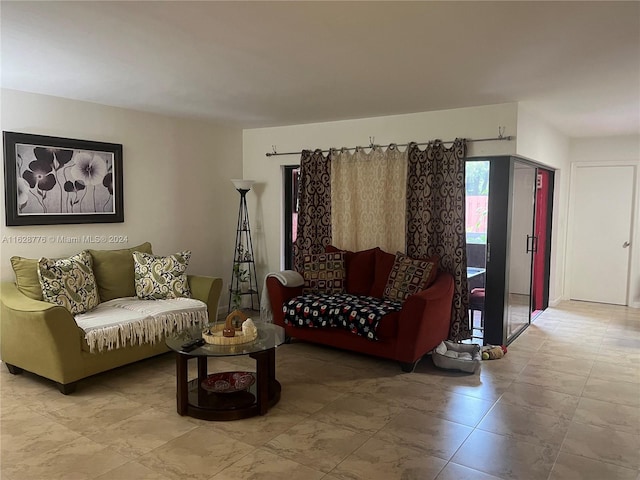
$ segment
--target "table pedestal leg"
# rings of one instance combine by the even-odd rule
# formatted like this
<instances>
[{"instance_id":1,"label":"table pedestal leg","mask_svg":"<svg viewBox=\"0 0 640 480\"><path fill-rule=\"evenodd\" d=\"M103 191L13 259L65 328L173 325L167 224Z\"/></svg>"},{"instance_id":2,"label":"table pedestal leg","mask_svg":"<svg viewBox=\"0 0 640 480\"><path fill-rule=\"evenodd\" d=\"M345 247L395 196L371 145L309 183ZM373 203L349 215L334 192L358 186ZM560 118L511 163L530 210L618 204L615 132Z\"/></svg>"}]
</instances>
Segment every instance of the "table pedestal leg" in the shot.
<instances>
[{"instance_id":1,"label":"table pedestal leg","mask_svg":"<svg viewBox=\"0 0 640 480\"><path fill-rule=\"evenodd\" d=\"M176 387L177 397L177 413L182 416L187 415L188 403L188 357L180 353L176 353L176 375L177 383Z\"/></svg>"},{"instance_id":2,"label":"table pedestal leg","mask_svg":"<svg viewBox=\"0 0 640 480\"><path fill-rule=\"evenodd\" d=\"M272 382L275 378L275 349L271 349L264 351L256 352L249 355L256 360L257 394L257 401L256 399L258 414L263 415L267 413L269 405L270 393L270 387Z\"/></svg>"}]
</instances>

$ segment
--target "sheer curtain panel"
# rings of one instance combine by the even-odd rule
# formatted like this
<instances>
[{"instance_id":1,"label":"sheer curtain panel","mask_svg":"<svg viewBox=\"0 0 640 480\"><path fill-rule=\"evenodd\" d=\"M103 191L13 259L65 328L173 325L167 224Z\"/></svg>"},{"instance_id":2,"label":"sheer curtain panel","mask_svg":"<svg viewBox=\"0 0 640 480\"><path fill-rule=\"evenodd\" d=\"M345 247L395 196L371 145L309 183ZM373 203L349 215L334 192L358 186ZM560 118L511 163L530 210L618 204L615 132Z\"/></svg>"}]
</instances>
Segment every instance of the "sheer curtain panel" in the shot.
<instances>
[{"instance_id":1,"label":"sheer curtain panel","mask_svg":"<svg viewBox=\"0 0 640 480\"><path fill-rule=\"evenodd\" d=\"M379 147L372 148L368 153L362 148L358 148L352 153L346 150L334 150L331 155L331 211L332 243L339 248L356 251L377 247L389 252L404 251L405 241L407 152L401 152L395 145L391 145L385 150Z\"/></svg>"}]
</instances>

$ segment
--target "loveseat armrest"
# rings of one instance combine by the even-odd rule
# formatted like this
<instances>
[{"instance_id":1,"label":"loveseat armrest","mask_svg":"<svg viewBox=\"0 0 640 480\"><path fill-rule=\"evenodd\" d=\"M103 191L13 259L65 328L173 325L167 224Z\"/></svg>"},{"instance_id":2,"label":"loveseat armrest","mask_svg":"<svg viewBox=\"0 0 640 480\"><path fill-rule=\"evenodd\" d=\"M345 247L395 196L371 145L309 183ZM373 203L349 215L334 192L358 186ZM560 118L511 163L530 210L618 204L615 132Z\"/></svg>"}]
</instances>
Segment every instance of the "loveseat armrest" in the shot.
<instances>
[{"instance_id":1,"label":"loveseat armrest","mask_svg":"<svg viewBox=\"0 0 640 480\"><path fill-rule=\"evenodd\" d=\"M397 358L400 362L413 363L448 337L451 319L454 282L452 275L442 271L430 287L407 298L403 306L398 323Z\"/></svg>"},{"instance_id":2,"label":"loveseat armrest","mask_svg":"<svg viewBox=\"0 0 640 480\"><path fill-rule=\"evenodd\" d=\"M219 302L223 283L221 278L204 276L187 275L189 287L191 291L192 298L199 300L207 304L208 315L210 320L208 321L213 321L217 320Z\"/></svg>"},{"instance_id":3,"label":"loveseat armrest","mask_svg":"<svg viewBox=\"0 0 640 480\"><path fill-rule=\"evenodd\" d=\"M83 364L81 358L81 333L72 314L65 308L54 304L29 298L20 292L13 282L3 282L0 286L0 354L4 362L64 384L75 381L83 376Z\"/></svg>"},{"instance_id":4,"label":"loveseat armrest","mask_svg":"<svg viewBox=\"0 0 640 480\"><path fill-rule=\"evenodd\" d=\"M303 290L303 286L292 287L283 285L277 277L266 277L266 284L273 316L273 323L280 326L284 327L284 313L282 308L285 303L291 299L302 294Z\"/></svg>"}]
</instances>

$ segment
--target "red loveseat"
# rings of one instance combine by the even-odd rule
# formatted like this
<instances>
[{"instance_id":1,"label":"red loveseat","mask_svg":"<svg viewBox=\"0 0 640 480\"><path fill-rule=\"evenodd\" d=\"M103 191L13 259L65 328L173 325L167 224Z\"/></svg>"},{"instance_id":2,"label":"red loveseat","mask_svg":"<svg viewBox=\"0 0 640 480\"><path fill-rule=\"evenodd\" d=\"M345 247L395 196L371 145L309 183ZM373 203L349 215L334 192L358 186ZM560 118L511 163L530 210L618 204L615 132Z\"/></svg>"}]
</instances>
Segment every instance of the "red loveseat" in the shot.
<instances>
[{"instance_id":1,"label":"red loveseat","mask_svg":"<svg viewBox=\"0 0 640 480\"><path fill-rule=\"evenodd\" d=\"M285 328L286 336L398 361L405 372L412 372L421 357L436 347L439 343L447 338L449 333L454 287L453 276L445 272L439 272L432 284L425 289L409 296L402 305L401 311L391 312L382 317L377 332L378 340L370 340L342 328L308 328L285 324L283 306L291 299L303 294L303 286L295 287L284 286L276 277L267 277L266 284L275 323ZM395 255L377 248L358 252L345 252L344 260L346 273L345 290L348 294L382 298L385 287L395 261ZM331 252L340 251L329 245L326 251Z\"/></svg>"}]
</instances>

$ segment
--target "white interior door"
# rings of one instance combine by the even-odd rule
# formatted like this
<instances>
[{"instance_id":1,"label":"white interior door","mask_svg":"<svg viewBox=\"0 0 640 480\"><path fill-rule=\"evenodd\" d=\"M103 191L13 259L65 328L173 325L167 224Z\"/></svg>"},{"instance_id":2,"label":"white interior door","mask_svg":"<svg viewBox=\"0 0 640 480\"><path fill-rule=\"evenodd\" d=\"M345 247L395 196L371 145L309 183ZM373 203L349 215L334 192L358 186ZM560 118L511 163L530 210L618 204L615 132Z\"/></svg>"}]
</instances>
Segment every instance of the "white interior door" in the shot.
<instances>
[{"instance_id":1,"label":"white interior door","mask_svg":"<svg viewBox=\"0 0 640 480\"><path fill-rule=\"evenodd\" d=\"M570 220L571 236L568 252L571 260L570 267L570 299L625 305L627 301L631 234L632 229L633 195L635 176L635 168L631 165L597 166L581 165L574 168L572 182L572 204Z\"/></svg>"}]
</instances>

